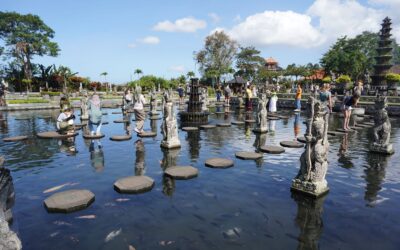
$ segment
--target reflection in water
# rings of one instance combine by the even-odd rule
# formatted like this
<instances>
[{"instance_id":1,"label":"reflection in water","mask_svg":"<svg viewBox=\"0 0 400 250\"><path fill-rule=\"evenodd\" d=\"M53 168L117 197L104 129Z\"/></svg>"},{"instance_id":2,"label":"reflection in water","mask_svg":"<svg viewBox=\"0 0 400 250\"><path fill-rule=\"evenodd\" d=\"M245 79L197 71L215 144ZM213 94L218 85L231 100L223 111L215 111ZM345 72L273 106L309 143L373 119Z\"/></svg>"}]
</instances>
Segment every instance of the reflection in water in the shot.
<instances>
[{"instance_id":1,"label":"reflection in water","mask_svg":"<svg viewBox=\"0 0 400 250\"><path fill-rule=\"evenodd\" d=\"M195 160L199 158L200 148L201 148L200 143L201 138L200 136L200 132L198 131L188 131L186 137L186 141L188 141L188 142L190 157L191 160Z\"/></svg>"},{"instance_id":2,"label":"reflection in water","mask_svg":"<svg viewBox=\"0 0 400 250\"><path fill-rule=\"evenodd\" d=\"M368 202L368 206L374 206L379 202L379 198L378 193L382 188L382 184L385 178L386 174L386 169L388 162L389 156L377 154L373 154L369 153L371 154L367 154L367 161L369 165L364 171L365 173L364 178L365 176L366 186L365 195L364 199Z\"/></svg>"},{"instance_id":3,"label":"reflection in water","mask_svg":"<svg viewBox=\"0 0 400 250\"><path fill-rule=\"evenodd\" d=\"M82 133L85 135L89 135L90 133L88 122L88 120L83 120L81 121L82 127Z\"/></svg>"},{"instance_id":4,"label":"reflection in water","mask_svg":"<svg viewBox=\"0 0 400 250\"><path fill-rule=\"evenodd\" d=\"M269 123L269 133L270 135L274 135L275 134L276 120L270 120Z\"/></svg>"},{"instance_id":5,"label":"reflection in water","mask_svg":"<svg viewBox=\"0 0 400 250\"><path fill-rule=\"evenodd\" d=\"M157 133L157 120L150 120L150 124L151 130L152 132Z\"/></svg>"},{"instance_id":6,"label":"reflection in water","mask_svg":"<svg viewBox=\"0 0 400 250\"><path fill-rule=\"evenodd\" d=\"M89 148L91 164L93 168L94 168L96 172L102 172L104 168L104 153L102 149L102 144L101 146L100 140L91 140ZM95 143L96 141L97 146L96 148Z\"/></svg>"},{"instance_id":7,"label":"reflection in water","mask_svg":"<svg viewBox=\"0 0 400 250\"><path fill-rule=\"evenodd\" d=\"M132 118L132 113L130 113L124 112L123 115L123 120L127 121L125 122L124 123L124 130L125 130L127 135L131 135L132 129L131 125L132 121L131 122Z\"/></svg>"},{"instance_id":8,"label":"reflection in water","mask_svg":"<svg viewBox=\"0 0 400 250\"><path fill-rule=\"evenodd\" d=\"M135 175L137 176L141 176L145 174L145 149L143 141L139 139L135 143L136 150L135 169Z\"/></svg>"},{"instance_id":9,"label":"reflection in water","mask_svg":"<svg viewBox=\"0 0 400 250\"><path fill-rule=\"evenodd\" d=\"M267 134L265 133L255 133L255 140L253 146L255 147L256 151L256 152L260 152L259 149L261 147L265 145L267 138Z\"/></svg>"},{"instance_id":10,"label":"reflection in water","mask_svg":"<svg viewBox=\"0 0 400 250\"><path fill-rule=\"evenodd\" d=\"M294 121L294 137L296 140L299 135L301 130L300 119L300 114L298 113L296 113Z\"/></svg>"},{"instance_id":11,"label":"reflection in water","mask_svg":"<svg viewBox=\"0 0 400 250\"><path fill-rule=\"evenodd\" d=\"M175 180L172 178L165 175L163 175L163 191L162 189L163 194L164 194L169 197L173 197L172 196L175 190Z\"/></svg>"},{"instance_id":12,"label":"reflection in water","mask_svg":"<svg viewBox=\"0 0 400 250\"><path fill-rule=\"evenodd\" d=\"M13 217L11 209L14 205L15 199L14 187L12 178L10 174L10 170L7 169L2 167L0 164L0 219L3 219L8 222L11 223L13 219Z\"/></svg>"},{"instance_id":13,"label":"reflection in water","mask_svg":"<svg viewBox=\"0 0 400 250\"><path fill-rule=\"evenodd\" d=\"M7 116L2 112L0 112L0 133L4 134L8 133L8 129Z\"/></svg>"},{"instance_id":14,"label":"reflection in water","mask_svg":"<svg viewBox=\"0 0 400 250\"><path fill-rule=\"evenodd\" d=\"M297 249L311 249L309 250L319 249L319 240L322 232L323 226L322 215L323 209L323 205L326 195L318 198L317 199L297 192L292 192L292 197L297 204L297 214L295 219L295 223L300 230L300 233L298 239L298 245Z\"/></svg>"},{"instance_id":15,"label":"reflection in water","mask_svg":"<svg viewBox=\"0 0 400 250\"><path fill-rule=\"evenodd\" d=\"M343 135L341 143L339 149L338 153L339 159L338 157L338 162L342 164L338 165L340 166L347 169L353 168L354 165L353 164L351 160L351 156L350 158L347 153L348 147L348 135L347 133Z\"/></svg>"},{"instance_id":16,"label":"reflection in water","mask_svg":"<svg viewBox=\"0 0 400 250\"><path fill-rule=\"evenodd\" d=\"M162 162L161 163L161 167L164 171L168 168L176 165L178 154L179 156L180 149L166 149L162 148L163 156ZM175 189L175 180L165 175L163 175L163 190L162 192L166 195L170 197L172 196Z\"/></svg>"},{"instance_id":17,"label":"reflection in water","mask_svg":"<svg viewBox=\"0 0 400 250\"><path fill-rule=\"evenodd\" d=\"M76 150L75 141L75 137L71 137L61 140L59 140L58 143L60 150L60 152L64 152L68 155L77 155L75 154L79 152Z\"/></svg>"}]
</instances>

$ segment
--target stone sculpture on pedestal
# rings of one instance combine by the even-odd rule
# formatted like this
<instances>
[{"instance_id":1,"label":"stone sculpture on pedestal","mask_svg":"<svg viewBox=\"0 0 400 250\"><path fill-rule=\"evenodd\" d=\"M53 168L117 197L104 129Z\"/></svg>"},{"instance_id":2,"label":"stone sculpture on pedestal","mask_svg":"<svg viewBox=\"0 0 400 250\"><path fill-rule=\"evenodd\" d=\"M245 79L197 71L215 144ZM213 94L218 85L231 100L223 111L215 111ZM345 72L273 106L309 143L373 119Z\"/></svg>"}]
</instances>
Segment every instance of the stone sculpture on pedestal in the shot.
<instances>
[{"instance_id":1,"label":"stone sculpture on pedestal","mask_svg":"<svg viewBox=\"0 0 400 250\"><path fill-rule=\"evenodd\" d=\"M180 141L178 135L178 130L177 121L174 110L174 105L167 92L165 92L164 95L164 111L162 128L163 134L163 140L161 143L161 147L166 148L178 148L181 146Z\"/></svg>"},{"instance_id":2,"label":"stone sculpture on pedestal","mask_svg":"<svg viewBox=\"0 0 400 250\"><path fill-rule=\"evenodd\" d=\"M301 166L298 174L292 182L292 186L291 187L292 191L298 191L316 197L320 196L329 191L329 190L325 176L328 168L327 153L328 155L329 144L327 135L328 127L329 113L325 103L323 103L311 96L307 104L308 114L307 128L305 136L306 142L305 150L301 156L300 159Z\"/></svg>"},{"instance_id":3,"label":"stone sculpture on pedestal","mask_svg":"<svg viewBox=\"0 0 400 250\"><path fill-rule=\"evenodd\" d=\"M388 114L386 110L387 104L387 97L383 96L378 96L375 102L375 111L374 120L375 124L374 129L374 143L370 146L370 151L383 154L393 154L394 152L393 146L390 142L391 124Z\"/></svg>"},{"instance_id":4,"label":"stone sculpture on pedestal","mask_svg":"<svg viewBox=\"0 0 400 250\"><path fill-rule=\"evenodd\" d=\"M260 133L264 133L268 132L267 115L267 108L266 110L267 99L265 94L261 94L259 99L258 101L257 120L257 126L253 131L253 132Z\"/></svg>"},{"instance_id":5,"label":"stone sculpture on pedestal","mask_svg":"<svg viewBox=\"0 0 400 250\"><path fill-rule=\"evenodd\" d=\"M202 110L203 111L208 111L208 101L207 88L202 88L201 93Z\"/></svg>"},{"instance_id":6,"label":"stone sculpture on pedestal","mask_svg":"<svg viewBox=\"0 0 400 250\"><path fill-rule=\"evenodd\" d=\"M88 120L89 118L88 110L88 106L87 104L89 100L88 98L88 94L86 93L84 93L84 95L82 99L81 100L81 120Z\"/></svg>"},{"instance_id":7,"label":"stone sculpture on pedestal","mask_svg":"<svg viewBox=\"0 0 400 250\"><path fill-rule=\"evenodd\" d=\"M150 97L150 115L158 115L157 108L157 100L155 92L153 92L155 91L151 92Z\"/></svg>"}]
</instances>

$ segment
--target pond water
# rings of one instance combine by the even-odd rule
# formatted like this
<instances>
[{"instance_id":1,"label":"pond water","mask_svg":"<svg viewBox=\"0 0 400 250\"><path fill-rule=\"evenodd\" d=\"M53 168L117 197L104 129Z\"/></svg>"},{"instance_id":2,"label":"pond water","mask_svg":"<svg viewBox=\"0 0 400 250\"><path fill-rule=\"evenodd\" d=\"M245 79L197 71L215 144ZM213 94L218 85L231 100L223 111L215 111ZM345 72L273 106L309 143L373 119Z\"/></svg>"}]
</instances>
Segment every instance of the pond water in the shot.
<instances>
[{"instance_id":1,"label":"pond water","mask_svg":"<svg viewBox=\"0 0 400 250\"><path fill-rule=\"evenodd\" d=\"M74 142L40 139L33 137L38 132L54 130L56 111L30 111L1 113L0 140L6 137L28 134L32 138L24 142L0 143L0 154L6 157L5 166L12 171L16 197L13 213L14 218L12 229L19 234L25 249L128 249L129 244L137 249L375 249L400 249L400 214L400 177L399 124L397 120L392 122L392 141L397 152L391 156L379 156L368 153L368 146L371 142L371 129L367 128L346 136L330 137L329 166L327 176L330 192L320 199L314 200L290 192L291 182L298 172L300 155L304 149L286 149L285 154L277 155L264 154L262 161L244 161L234 157L235 151L254 151L258 142L276 146L280 141L295 139L295 133L305 134L304 118L291 114L289 119L270 122L273 130L263 136L256 136L249 126L235 126L188 133L179 130L182 149L166 151L160 148L161 135L160 130L161 120L146 121L145 130L157 130L159 136L138 141L136 135L129 141L117 142L109 140L110 136L125 133L124 124L112 123L123 115L110 113L121 110L105 109L108 114L103 118L110 123L103 126L102 131L107 136L100 140L101 144L82 139L82 130ZM90 189L96 196L95 201L88 209L68 214L49 214L44 207L43 201L53 193L43 191L65 184L59 191L71 189ZM149 192L137 195L118 194L113 188L113 182L122 177L143 174L155 179L155 187ZM163 176L163 169L171 165L191 165L199 169L199 177L189 180L174 181ZM234 160L234 167L221 170L204 167L205 160L212 157L227 157ZM243 119L243 114L233 113L228 116L214 114L209 117L210 123ZM337 128L342 120L335 114L330 121L331 130ZM93 219L79 218L88 215Z\"/></svg>"}]
</instances>

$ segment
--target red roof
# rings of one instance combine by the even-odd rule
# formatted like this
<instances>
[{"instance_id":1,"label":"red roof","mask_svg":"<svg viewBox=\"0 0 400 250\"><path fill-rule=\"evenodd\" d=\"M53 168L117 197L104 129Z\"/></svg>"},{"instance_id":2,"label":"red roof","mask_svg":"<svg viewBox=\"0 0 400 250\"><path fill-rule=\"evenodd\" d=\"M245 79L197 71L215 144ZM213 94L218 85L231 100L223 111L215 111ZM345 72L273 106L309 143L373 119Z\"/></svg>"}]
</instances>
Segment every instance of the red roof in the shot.
<instances>
[{"instance_id":1,"label":"red roof","mask_svg":"<svg viewBox=\"0 0 400 250\"><path fill-rule=\"evenodd\" d=\"M266 59L265 58L266 64L278 64L278 63L274 58L270 57Z\"/></svg>"},{"instance_id":2,"label":"red roof","mask_svg":"<svg viewBox=\"0 0 400 250\"><path fill-rule=\"evenodd\" d=\"M400 65L394 65L390 70L391 73L400 74Z\"/></svg>"},{"instance_id":3,"label":"red roof","mask_svg":"<svg viewBox=\"0 0 400 250\"><path fill-rule=\"evenodd\" d=\"M324 69L319 69L321 70L316 70L314 74L310 76L306 77L304 78L308 80L310 80L308 79L317 80L321 80L325 77L326 73Z\"/></svg>"}]
</instances>

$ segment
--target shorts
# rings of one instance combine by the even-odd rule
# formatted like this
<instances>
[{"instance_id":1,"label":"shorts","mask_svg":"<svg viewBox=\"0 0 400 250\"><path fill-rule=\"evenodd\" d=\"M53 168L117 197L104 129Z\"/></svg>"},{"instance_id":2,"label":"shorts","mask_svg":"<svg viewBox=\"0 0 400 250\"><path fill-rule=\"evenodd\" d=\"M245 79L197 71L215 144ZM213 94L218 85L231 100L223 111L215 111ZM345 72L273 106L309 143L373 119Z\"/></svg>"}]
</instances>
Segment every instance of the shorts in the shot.
<instances>
[{"instance_id":1,"label":"shorts","mask_svg":"<svg viewBox=\"0 0 400 250\"><path fill-rule=\"evenodd\" d=\"M345 105L344 108L344 110L352 110L352 106L349 106Z\"/></svg>"}]
</instances>

